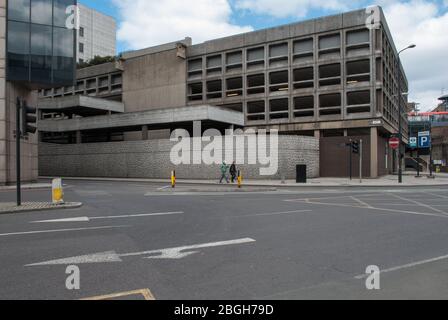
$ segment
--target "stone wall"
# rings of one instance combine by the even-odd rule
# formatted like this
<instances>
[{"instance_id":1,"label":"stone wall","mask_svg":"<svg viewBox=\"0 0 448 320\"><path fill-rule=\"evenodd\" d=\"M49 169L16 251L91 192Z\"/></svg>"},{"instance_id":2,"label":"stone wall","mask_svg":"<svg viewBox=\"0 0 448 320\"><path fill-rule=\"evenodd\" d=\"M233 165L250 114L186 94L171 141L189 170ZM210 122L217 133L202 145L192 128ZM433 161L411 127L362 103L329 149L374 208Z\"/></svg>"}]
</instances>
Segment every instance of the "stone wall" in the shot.
<instances>
[{"instance_id":1,"label":"stone wall","mask_svg":"<svg viewBox=\"0 0 448 320\"><path fill-rule=\"evenodd\" d=\"M177 178L182 179L217 179L219 175L219 165L191 165L182 164L177 166L173 165L170 159L171 150L176 143L166 139L164 140L157 140L64 145L40 143L39 148L39 176L81 177L147 178L169 179L171 170L176 170ZM317 138L296 136L279 136L278 173L272 176L260 176L260 168L267 166L258 165L238 165L245 179L295 179L295 165L300 164L307 164L308 177L319 177L319 142ZM247 138L245 145L235 147L234 154L245 152L245 159L248 159ZM268 152L269 156L269 139L267 139ZM204 147L209 143L203 143Z\"/></svg>"}]
</instances>

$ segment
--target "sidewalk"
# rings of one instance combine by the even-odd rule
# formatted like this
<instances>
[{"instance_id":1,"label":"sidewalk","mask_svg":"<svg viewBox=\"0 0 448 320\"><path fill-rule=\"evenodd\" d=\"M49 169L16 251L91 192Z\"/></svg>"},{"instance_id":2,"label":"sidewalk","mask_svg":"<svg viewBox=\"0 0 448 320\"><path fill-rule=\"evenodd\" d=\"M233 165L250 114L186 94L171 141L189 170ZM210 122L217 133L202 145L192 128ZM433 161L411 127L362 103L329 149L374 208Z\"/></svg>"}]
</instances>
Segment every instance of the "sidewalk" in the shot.
<instances>
[{"instance_id":1,"label":"sidewalk","mask_svg":"<svg viewBox=\"0 0 448 320\"><path fill-rule=\"evenodd\" d=\"M243 180L243 186L262 187L408 187L431 186L444 186L448 187L448 174L443 173L435 174L436 178L434 179L427 178L426 175L416 179L413 173L406 173L403 177L403 184L398 184L398 177L393 175L389 176L385 176L377 179L364 179L361 185L360 180L355 178L351 181L347 178L322 178L308 179L307 184L299 184L292 180L287 180L283 182L279 180ZM137 182L162 183L170 184L170 179L138 179L116 178L93 178L71 177L67 177L62 180L95 181ZM177 185L219 185L218 180L197 180L177 179ZM50 177L41 177L41 179L50 179ZM226 184L221 185L226 187Z\"/></svg>"},{"instance_id":2,"label":"sidewalk","mask_svg":"<svg viewBox=\"0 0 448 320\"><path fill-rule=\"evenodd\" d=\"M0 203L0 215L3 214L19 213L30 212L42 211L53 210L70 209L79 208L83 205L79 202L69 202L62 204L55 204L47 202L25 202L19 207L14 203Z\"/></svg>"},{"instance_id":3,"label":"sidewalk","mask_svg":"<svg viewBox=\"0 0 448 320\"><path fill-rule=\"evenodd\" d=\"M21 186L23 191L24 190L41 189L43 189L52 188L52 184L50 183L34 183L30 184L25 184ZM16 189L16 185L10 185L8 186L0 186L0 191L9 191L14 190Z\"/></svg>"}]
</instances>

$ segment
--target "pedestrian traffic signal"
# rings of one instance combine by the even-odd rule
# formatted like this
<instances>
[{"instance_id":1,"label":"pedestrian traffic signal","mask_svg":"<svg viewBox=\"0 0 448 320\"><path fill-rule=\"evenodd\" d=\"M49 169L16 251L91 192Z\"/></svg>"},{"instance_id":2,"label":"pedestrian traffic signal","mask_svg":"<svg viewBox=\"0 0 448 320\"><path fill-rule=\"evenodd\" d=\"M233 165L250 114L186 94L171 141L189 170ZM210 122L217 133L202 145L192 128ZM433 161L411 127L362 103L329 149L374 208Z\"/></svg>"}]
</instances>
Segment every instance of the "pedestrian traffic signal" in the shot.
<instances>
[{"instance_id":1,"label":"pedestrian traffic signal","mask_svg":"<svg viewBox=\"0 0 448 320\"><path fill-rule=\"evenodd\" d=\"M37 115L36 117L37 109L34 107L28 106L26 102L27 101L24 101L21 110L22 108L22 126L21 131L23 136L28 136L28 134L35 134L37 131Z\"/></svg>"},{"instance_id":2,"label":"pedestrian traffic signal","mask_svg":"<svg viewBox=\"0 0 448 320\"><path fill-rule=\"evenodd\" d=\"M351 146L352 148L352 153L355 154L359 154L360 152L360 145L358 141L353 141Z\"/></svg>"}]
</instances>

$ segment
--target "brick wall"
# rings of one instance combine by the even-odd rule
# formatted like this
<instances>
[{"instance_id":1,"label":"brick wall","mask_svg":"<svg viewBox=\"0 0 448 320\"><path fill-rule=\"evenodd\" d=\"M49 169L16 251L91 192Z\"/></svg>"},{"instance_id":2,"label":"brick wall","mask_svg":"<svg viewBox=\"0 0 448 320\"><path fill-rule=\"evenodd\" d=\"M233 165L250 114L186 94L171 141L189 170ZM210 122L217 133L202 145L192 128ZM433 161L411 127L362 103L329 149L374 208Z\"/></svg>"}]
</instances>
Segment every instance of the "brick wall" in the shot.
<instances>
[{"instance_id":1,"label":"brick wall","mask_svg":"<svg viewBox=\"0 0 448 320\"><path fill-rule=\"evenodd\" d=\"M151 178L169 178L171 170L176 170L177 177L181 179L216 179L220 176L219 165L172 165L170 158L171 149L177 143L166 140L137 141L68 145L63 145L40 143L39 148L39 175L44 176L83 177ZM259 170L262 165L239 165L238 168L243 171L243 176L247 179L295 179L295 165L305 163L308 167L308 177L319 177L319 140L311 137L291 136L279 136L279 146L278 173L272 176L260 176ZM234 153L244 151L245 157L248 158L247 144L234 147ZM269 151L269 138L267 145ZM204 147L209 143L203 143Z\"/></svg>"}]
</instances>

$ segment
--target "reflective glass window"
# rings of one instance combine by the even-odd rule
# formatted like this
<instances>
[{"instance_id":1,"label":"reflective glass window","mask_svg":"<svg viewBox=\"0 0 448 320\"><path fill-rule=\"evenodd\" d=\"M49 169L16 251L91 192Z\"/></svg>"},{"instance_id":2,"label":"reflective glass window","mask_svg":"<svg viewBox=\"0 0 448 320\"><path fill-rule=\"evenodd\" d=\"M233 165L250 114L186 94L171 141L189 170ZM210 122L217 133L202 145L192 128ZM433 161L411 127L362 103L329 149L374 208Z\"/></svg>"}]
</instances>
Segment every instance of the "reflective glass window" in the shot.
<instances>
[{"instance_id":1,"label":"reflective glass window","mask_svg":"<svg viewBox=\"0 0 448 320\"><path fill-rule=\"evenodd\" d=\"M19 21L28 22L30 18L30 0L14 0L12 1L8 1L8 19L11 20L15 20Z\"/></svg>"},{"instance_id":2,"label":"reflective glass window","mask_svg":"<svg viewBox=\"0 0 448 320\"><path fill-rule=\"evenodd\" d=\"M51 82L52 53L52 27L50 26L37 25L33 24L31 27L31 81L36 82Z\"/></svg>"},{"instance_id":3,"label":"reflective glass window","mask_svg":"<svg viewBox=\"0 0 448 320\"><path fill-rule=\"evenodd\" d=\"M73 10L69 10L71 9L70 7L74 5L76 1L72 0L54 0L54 24L55 26L66 27L67 20L71 18L74 14Z\"/></svg>"},{"instance_id":4,"label":"reflective glass window","mask_svg":"<svg viewBox=\"0 0 448 320\"><path fill-rule=\"evenodd\" d=\"M18 22L9 21L8 26L8 75L9 79L14 80L25 80L29 79L29 39L30 33L29 28L29 24Z\"/></svg>"},{"instance_id":5,"label":"reflective glass window","mask_svg":"<svg viewBox=\"0 0 448 320\"><path fill-rule=\"evenodd\" d=\"M56 82L63 81L61 82L73 81L74 63L74 31L69 29L55 27L53 33L54 40L53 53L53 80Z\"/></svg>"},{"instance_id":6,"label":"reflective glass window","mask_svg":"<svg viewBox=\"0 0 448 320\"><path fill-rule=\"evenodd\" d=\"M53 0L31 0L31 21L32 23L52 25L53 7Z\"/></svg>"}]
</instances>

